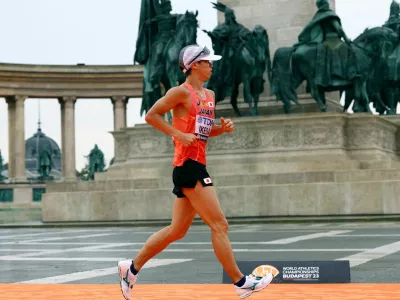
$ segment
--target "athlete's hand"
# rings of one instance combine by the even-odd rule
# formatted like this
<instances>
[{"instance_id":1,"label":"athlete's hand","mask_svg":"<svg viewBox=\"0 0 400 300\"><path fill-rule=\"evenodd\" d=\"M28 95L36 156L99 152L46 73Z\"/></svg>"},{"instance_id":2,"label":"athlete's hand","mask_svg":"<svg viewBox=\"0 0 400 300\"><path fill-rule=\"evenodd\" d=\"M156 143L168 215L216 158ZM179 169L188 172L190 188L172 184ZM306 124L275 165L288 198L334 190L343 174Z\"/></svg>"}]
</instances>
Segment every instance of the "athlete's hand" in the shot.
<instances>
[{"instance_id":1,"label":"athlete's hand","mask_svg":"<svg viewBox=\"0 0 400 300\"><path fill-rule=\"evenodd\" d=\"M234 127L233 123L230 119L226 119L226 121L223 117L219 118L221 119L221 125L223 129L223 132L232 132L234 131Z\"/></svg>"},{"instance_id":2,"label":"athlete's hand","mask_svg":"<svg viewBox=\"0 0 400 300\"><path fill-rule=\"evenodd\" d=\"M199 138L200 137L190 133L181 133L176 137L182 145L186 147L191 145L196 142Z\"/></svg>"}]
</instances>

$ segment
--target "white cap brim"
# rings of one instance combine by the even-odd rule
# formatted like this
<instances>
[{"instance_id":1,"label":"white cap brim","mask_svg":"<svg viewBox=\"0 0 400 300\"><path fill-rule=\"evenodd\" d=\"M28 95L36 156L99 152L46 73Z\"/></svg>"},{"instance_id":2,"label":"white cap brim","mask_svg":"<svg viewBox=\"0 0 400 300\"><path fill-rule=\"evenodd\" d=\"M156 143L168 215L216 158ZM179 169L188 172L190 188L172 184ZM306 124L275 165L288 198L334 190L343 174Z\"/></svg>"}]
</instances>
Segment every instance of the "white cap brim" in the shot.
<instances>
[{"instance_id":1,"label":"white cap brim","mask_svg":"<svg viewBox=\"0 0 400 300\"><path fill-rule=\"evenodd\" d=\"M220 60L223 57L219 55L209 54L210 55L203 56L200 58L201 60L216 61Z\"/></svg>"}]
</instances>

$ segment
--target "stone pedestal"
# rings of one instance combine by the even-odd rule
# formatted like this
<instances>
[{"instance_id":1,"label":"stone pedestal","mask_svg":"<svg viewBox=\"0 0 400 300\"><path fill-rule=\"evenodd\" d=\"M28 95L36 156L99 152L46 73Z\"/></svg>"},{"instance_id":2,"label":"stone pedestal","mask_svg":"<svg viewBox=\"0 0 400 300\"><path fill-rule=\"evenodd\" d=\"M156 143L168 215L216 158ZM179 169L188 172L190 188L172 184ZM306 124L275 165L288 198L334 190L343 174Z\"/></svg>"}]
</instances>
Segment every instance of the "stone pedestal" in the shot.
<instances>
[{"instance_id":1,"label":"stone pedestal","mask_svg":"<svg viewBox=\"0 0 400 300\"><path fill-rule=\"evenodd\" d=\"M14 203L18 204L23 203L30 203L32 202L33 194L32 187L29 185L22 185L15 187L13 193L14 191Z\"/></svg>"},{"instance_id":2,"label":"stone pedestal","mask_svg":"<svg viewBox=\"0 0 400 300\"><path fill-rule=\"evenodd\" d=\"M271 216L386 214L400 213L400 195L399 128L398 123L383 117L365 114L311 113L307 114L251 117L235 119L235 133L209 139L208 149L208 169L213 180L224 211L227 217L248 217ZM96 174L96 180L92 182L60 183L47 183L47 192L43 196L43 222L70 221L101 221L171 219L174 196L172 192L172 168L173 144L171 138L147 125L142 124L115 132L116 157L114 165L104 173Z\"/></svg>"},{"instance_id":3,"label":"stone pedestal","mask_svg":"<svg viewBox=\"0 0 400 300\"><path fill-rule=\"evenodd\" d=\"M258 106L259 116L274 115L280 115L284 114L283 103L280 101L276 101L276 97L261 97ZM316 112L315 113L321 112L319 105L316 102L309 94L303 94L298 96L299 105L292 103L292 109L290 113L293 115ZM230 118L235 117L235 113L230 102L228 98L223 101L216 104L216 117L228 117ZM326 105L328 109L328 112L336 112L338 113L343 112L343 107L340 103L338 93L327 93L326 101ZM249 114L249 105L239 98L238 101L238 107L243 117Z\"/></svg>"},{"instance_id":4,"label":"stone pedestal","mask_svg":"<svg viewBox=\"0 0 400 300\"><path fill-rule=\"evenodd\" d=\"M4 183L0 185L0 224L13 223L40 222L42 219L42 213L41 202L38 198L38 190L46 189L44 184L13 183Z\"/></svg>"}]
</instances>

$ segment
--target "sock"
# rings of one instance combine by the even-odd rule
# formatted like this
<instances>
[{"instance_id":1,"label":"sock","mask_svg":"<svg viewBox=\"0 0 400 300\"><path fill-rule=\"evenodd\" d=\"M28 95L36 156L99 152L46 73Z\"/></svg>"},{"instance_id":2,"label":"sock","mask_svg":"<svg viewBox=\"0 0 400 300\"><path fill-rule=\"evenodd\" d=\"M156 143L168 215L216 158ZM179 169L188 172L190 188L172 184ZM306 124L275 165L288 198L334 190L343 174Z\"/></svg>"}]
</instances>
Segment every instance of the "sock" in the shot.
<instances>
[{"instance_id":1,"label":"sock","mask_svg":"<svg viewBox=\"0 0 400 300\"><path fill-rule=\"evenodd\" d=\"M138 273L138 271L134 268L134 264L132 260L132 263L130 267L131 272L135 275L139 274Z\"/></svg>"},{"instance_id":2,"label":"sock","mask_svg":"<svg viewBox=\"0 0 400 300\"><path fill-rule=\"evenodd\" d=\"M236 283L235 284L236 286L241 287L243 286L246 281L246 276L242 276L244 277L239 281Z\"/></svg>"}]
</instances>

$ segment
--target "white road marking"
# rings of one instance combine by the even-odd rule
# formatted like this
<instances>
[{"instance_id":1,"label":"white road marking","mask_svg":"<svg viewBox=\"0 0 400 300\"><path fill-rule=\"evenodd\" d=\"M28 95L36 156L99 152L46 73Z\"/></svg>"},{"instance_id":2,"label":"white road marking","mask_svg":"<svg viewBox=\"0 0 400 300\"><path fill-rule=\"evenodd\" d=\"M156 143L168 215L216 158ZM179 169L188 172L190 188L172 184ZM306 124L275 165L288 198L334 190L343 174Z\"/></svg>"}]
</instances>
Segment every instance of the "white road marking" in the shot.
<instances>
[{"instance_id":1,"label":"white road marking","mask_svg":"<svg viewBox=\"0 0 400 300\"><path fill-rule=\"evenodd\" d=\"M24 257L14 256L10 256L6 259L0 258L0 260L13 261L66 261L64 262L71 261L77 261L98 262L116 262L120 260L124 260L129 258L117 257L78 257L74 258L68 257Z\"/></svg>"},{"instance_id":2,"label":"white road marking","mask_svg":"<svg viewBox=\"0 0 400 300\"><path fill-rule=\"evenodd\" d=\"M105 245L109 245L110 247L114 247L111 245L117 245L119 244L111 243L87 243L83 242L81 243L16 243L19 245L25 245L23 246L32 245L50 245L48 246L55 245L83 245L81 246L88 245L99 245L97 246ZM231 242L232 245L259 245L278 244L289 244L289 241L288 243L284 243L283 240L275 240L277 241L261 242ZM212 243L210 242L175 242L170 246L179 245L212 245ZM133 242L131 243L126 243L126 246L134 246L143 245L146 243L144 242ZM9 245L12 243L2 243L2 245ZM63 251L65 250L61 250L59 251Z\"/></svg>"},{"instance_id":3,"label":"white road marking","mask_svg":"<svg viewBox=\"0 0 400 300\"><path fill-rule=\"evenodd\" d=\"M37 233L37 232L29 234L24 234L12 235L6 236L8 235L3 235L4 233L0 231L0 234L2 234L2 236L0 236L0 239L10 239L24 237L28 237L46 235L74 233L91 232L107 232L104 230L69 230L67 231L61 231L49 232L45 232ZM73 236L69 237L72 238L73 238ZM106 231L110 231L112 230L108 230Z\"/></svg>"},{"instance_id":4,"label":"white road marking","mask_svg":"<svg viewBox=\"0 0 400 300\"><path fill-rule=\"evenodd\" d=\"M371 249L366 250L360 253L356 254L350 256L337 259L338 260L349 260L350 262L350 267L354 267L368 262L372 260L378 259L400 251L400 241L397 242L389 244L379 247Z\"/></svg>"},{"instance_id":5,"label":"white road marking","mask_svg":"<svg viewBox=\"0 0 400 300\"><path fill-rule=\"evenodd\" d=\"M65 249L43 250L36 252L24 253L16 255L10 255L0 256L0 260L13 260L31 257L72 252L88 251L92 250L101 249L121 247L126 246L124 247L139 245L143 245L145 242L131 243L107 243L95 244L92 246L87 246L91 243L85 243L85 242L78 245L83 245L87 247L80 247ZM324 237L329 237L340 234L351 232L350 230L342 231L331 231L298 236L265 242L232 242L232 245L258 245L281 244L287 244ZM42 243L47 241L69 239L66 237L59 238L51 238L35 240L16 242L10 244L27 245L40 244L41 246L52 244L50 243ZM177 242L173 245L212 245L211 241L206 242ZM119 234L121 232L110 233L91 235L76 236L73 238L85 238L97 236L102 236L115 234ZM272 252L268 249L255 249L251 250L245 249L246 250L238 249L237 251ZM70 246L73 243L63 243ZM178 250L170 249L169 251L180 251ZM22 248L17 250L24 252ZM132 251L132 249L126 249L126 251ZM11 243L2 243L2 245L9 244ZM181 252L185 252L187 250L180 250ZM59 244L57 243L51 243L53 244ZM191 251L189 248L187 251ZM338 251L337 249L332 251Z\"/></svg>"},{"instance_id":6,"label":"white road marking","mask_svg":"<svg viewBox=\"0 0 400 300\"><path fill-rule=\"evenodd\" d=\"M88 279L91 278L109 275L116 274L118 273L118 269L116 265L115 267L100 269L95 269L90 271L86 271L67 274L26 281L18 282L16 284L58 284L75 281ZM152 259L147 262L143 267L143 269L163 266L191 261L194 259ZM117 263L118 260L113 260Z\"/></svg>"},{"instance_id":7,"label":"white road marking","mask_svg":"<svg viewBox=\"0 0 400 300\"><path fill-rule=\"evenodd\" d=\"M29 257L45 255L53 254L57 254L69 252L76 252L88 250L101 249L111 248L116 247L120 247L125 246L130 244L120 243L114 243L112 244L105 244L93 246L83 247L65 249L47 250L48 251L42 250L40 252L32 253L27 253L16 255L16 257ZM0 260L7 260L8 257L13 257L15 256L11 256L7 255L8 256L0 256Z\"/></svg>"},{"instance_id":8,"label":"white road marking","mask_svg":"<svg viewBox=\"0 0 400 300\"><path fill-rule=\"evenodd\" d=\"M15 243L21 243L25 244L35 242L55 241L59 240L78 239L90 238L94 237L98 237L114 235L121 234L120 232L111 232L109 233L93 234L76 236L64 237L57 237L40 239L28 240L21 241Z\"/></svg>"},{"instance_id":9,"label":"white road marking","mask_svg":"<svg viewBox=\"0 0 400 300\"><path fill-rule=\"evenodd\" d=\"M5 251L14 252L31 252L46 251L50 251L53 249L31 249L33 248L28 249L24 249L8 248L0 248L0 252L7 252Z\"/></svg>"},{"instance_id":10,"label":"white road marking","mask_svg":"<svg viewBox=\"0 0 400 300\"><path fill-rule=\"evenodd\" d=\"M332 225L333 224L327 223L313 223L315 224L311 224L306 227L313 228L320 227L324 227Z\"/></svg>"},{"instance_id":11,"label":"white road marking","mask_svg":"<svg viewBox=\"0 0 400 300\"><path fill-rule=\"evenodd\" d=\"M286 229L282 228L284 229L276 229L256 230L239 230L233 231L229 230L228 234L235 233L283 233L281 232L290 233L296 233L313 232L317 232L326 231L326 227L325 229L309 229L305 228L303 229L299 229L297 228L296 230L290 229ZM206 233L210 233L208 230Z\"/></svg>"},{"instance_id":12,"label":"white road marking","mask_svg":"<svg viewBox=\"0 0 400 300\"><path fill-rule=\"evenodd\" d=\"M47 243L41 242L31 242L27 243L21 242L2 242L1 245L99 245L108 244L105 242L45 242ZM115 244L113 243L108 243L111 244Z\"/></svg>"},{"instance_id":13,"label":"white road marking","mask_svg":"<svg viewBox=\"0 0 400 300\"><path fill-rule=\"evenodd\" d=\"M294 243L300 241L315 239L325 237L330 237L346 233L351 232L351 230L336 230L332 231L324 232L300 236L276 240L275 241L263 242L263 244L287 244Z\"/></svg>"},{"instance_id":14,"label":"white road marking","mask_svg":"<svg viewBox=\"0 0 400 300\"><path fill-rule=\"evenodd\" d=\"M282 232L293 233L316 232L326 231L323 229L305 229L303 230L241 230L229 231L229 234L244 233L278 233ZM92 232L109 232L112 230L84 230L80 231L74 231L52 232L48 232L29 234L25 234L5 236L0 236L0 239L11 239L23 237L28 237L44 235L65 234L69 233ZM118 234L127 233L127 232L133 236L136 234L142 234L151 235L157 231L146 231L136 232L132 231L128 232L127 230L118 230ZM191 231L186 235L205 234L210 234L210 231ZM29 241L29 240L14 242L7 242L10 243L31 243L35 242L36 240ZM64 237L63 239L74 239L74 236ZM38 242L42 240L37 240ZM111 231L114 232L116 231Z\"/></svg>"},{"instance_id":15,"label":"white road marking","mask_svg":"<svg viewBox=\"0 0 400 300\"><path fill-rule=\"evenodd\" d=\"M353 234L348 235L344 234L343 235L333 236L331 237L400 237L400 234L357 234L351 235Z\"/></svg>"},{"instance_id":16,"label":"white road marking","mask_svg":"<svg viewBox=\"0 0 400 300\"><path fill-rule=\"evenodd\" d=\"M330 249L332 248L326 249L273 249L244 249L234 248L233 251L236 252L290 252L354 252L368 250L366 249ZM166 249L162 251L169 252L212 252L215 250L213 249ZM141 249L132 249L132 251L138 251ZM113 249L116 250L120 250L118 249ZM111 252L113 252L112 249Z\"/></svg>"},{"instance_id":17,"label":"white road marking","mask_svg":"<svg viewBox=\"0 0 400 300\"><path fill-rule=\"evenodd\" d=\"M256 245L279 244L287 244L294 243L300 241L315 239L323 237L331 237L336 235L340 235L346 233L353 232L350 230L343 230L339 231L332 231L316 233L288 238L264 242L259 241L255 242L247 241L249 242L231 242L232 245L244 245L249 244ZM107 243L73 242L50 242L42 243L34 240L32 241L10 242L2 243L4 245L16 244L33 245L69 245L102 245ZM207 242L178 242L172 243L175 245L208 245L213 244L209 241ZM125 245L144 245L145 242L134 242L132 243L128 243ZM81 236L82 239L85 236ZM64 239L63 237L58 239ZM93 237L94 235L90 235ZM56 238L52 239L55 240Z\"/></svg>"}]
</instances>

